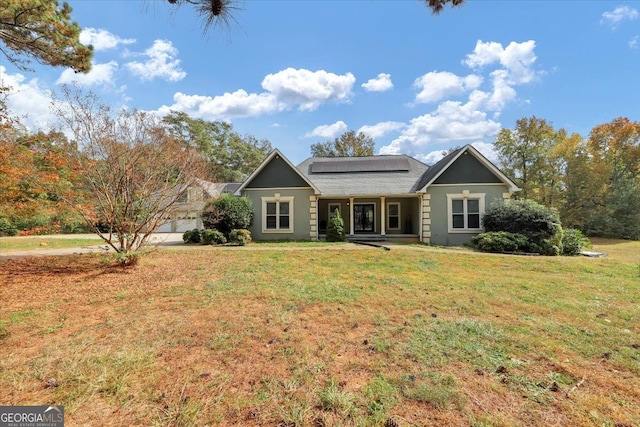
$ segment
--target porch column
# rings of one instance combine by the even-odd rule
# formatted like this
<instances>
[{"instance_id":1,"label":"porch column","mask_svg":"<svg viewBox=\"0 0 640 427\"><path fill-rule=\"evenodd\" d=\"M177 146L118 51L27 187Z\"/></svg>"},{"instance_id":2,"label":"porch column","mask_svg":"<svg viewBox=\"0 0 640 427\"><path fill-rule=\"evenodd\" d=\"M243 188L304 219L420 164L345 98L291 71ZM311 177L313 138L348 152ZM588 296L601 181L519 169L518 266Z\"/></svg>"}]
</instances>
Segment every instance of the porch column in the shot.
<instances>
[{"instance_id":1,"label":"porch column","mask_svg":"<svg viewBox=\"0 0 640 427\"><path fill-rule=\"evenodd\" d=\"M386 197L381 195L380 199L381 203L381 212L380 216L381 222L381 235L385 235L386 234L386 230L385 226L386 224L385 209L385 201Z\"/></svg>"},{"instance_id":2,"label":"porch column","mask_svg":"<svg viewBox=\"0 0 640 427\"><path fill-rule=\"evenodd\" d=\"M317 218L317 196L309 196L310 204L310 241L318 241Z\"/></svg>"},{"instance_id":3,"label":"porch column","mask_svg":"<svg viewBox=\"0 0 640 427\"><path fill-rule=\"evenodd\" d=\"M430 215L431 211L430 198L430 194L424 194L422 201L421 211L422 227L421 233L423 240L423 242L428 244L431 243L431 217Z\"/></svg>"},{"instance_id":4,"label":"porch column","mask_svg":"<svg viewBox=\"0 0 640 427\"><path fill-rule=\"evenodd\" d=\"M354 198L350 196L349 201L349 210L350 228L349 233L350 235L354 235Z\"/></svg>"}]
</instances>

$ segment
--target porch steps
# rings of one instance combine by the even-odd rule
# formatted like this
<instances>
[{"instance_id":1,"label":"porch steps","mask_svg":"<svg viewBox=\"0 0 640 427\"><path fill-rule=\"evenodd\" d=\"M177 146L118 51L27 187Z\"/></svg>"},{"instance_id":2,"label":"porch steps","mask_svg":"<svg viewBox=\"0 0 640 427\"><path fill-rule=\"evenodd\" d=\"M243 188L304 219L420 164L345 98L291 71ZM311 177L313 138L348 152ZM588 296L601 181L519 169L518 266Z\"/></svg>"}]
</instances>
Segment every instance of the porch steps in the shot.
<instances>
[{"instance_id":1,"label":"porch steps","mask_svg":"<svg viewBox=\"0 0 640 427\"><path fill-rule=\"evenodd\" d=\"M387 236L375 235L353 235L351 236L346 236L347 241L351 242L355 241L364 242L386 242L390 240Z\"/></svg>"}]
</instances>

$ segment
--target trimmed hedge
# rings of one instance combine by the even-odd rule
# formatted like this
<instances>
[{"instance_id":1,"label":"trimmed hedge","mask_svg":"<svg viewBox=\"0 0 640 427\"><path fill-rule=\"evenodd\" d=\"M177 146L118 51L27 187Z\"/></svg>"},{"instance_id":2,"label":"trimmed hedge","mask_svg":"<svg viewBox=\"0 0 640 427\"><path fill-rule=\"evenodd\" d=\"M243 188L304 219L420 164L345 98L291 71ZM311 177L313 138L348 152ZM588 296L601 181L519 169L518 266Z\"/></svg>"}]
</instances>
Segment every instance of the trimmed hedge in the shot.
<instances>
[{"instance_id":1,"label":"trimmed hedge","mask_svg":"<svg viewBox=\"0 0 640 427\"><path fill-rule=\"evenodd\" d=\"M564 229L562 240L562 255L572 256L579 255L582 249L590 247L590 241L579 229Z\"/></svg>"},{"instance_id":2,"label":"trimmed hedge","mask_svg":"<svg viewBox=\"0 0 640 427\"><path fill-rule=\"evenodd\" d=\"M227 239L221 231L213 229L206 229L201 232L202 238L202 244L207 245L214 245L223 244L227 243Z\"/></svg>"},{"instance_id":3,"label":"trimmed hedge","mask_svg":"<svg viewBox=\"0 0 640 427\"><path fill-rule=\"evenodd\" d=\"M246 245L247 243L251 242L251 234L249 230L245 229L236 229L231 231L229 235L229 242L235 244L242 246Z\"/></svg>"},{"instance_id":4,"label":"trimmed hedge","mask_svg":"<svg viewBox=\"0 0 640 427\"><path fill-rule=\"evenodd\" d=\"M496 252L500 253L505 252L526 252L528 249L528 241L526 236L518 233L512 233L504 231L496 231L492 232L486 232L472 237L471 242L476 249L486 252Z\"/></svg>"},{"instance_id":5,"label":"trimmed hedge","mask_svg":"<svg viewBox=\"0 0 640 427\"><path fill-rule=\"evenodd\" d=\"M194 230L189 230L183 233L182 240L183 238L184 243L200 243L202 238L201 233L199 229L192 229Z\"/></svg>"},{"instance_id":6,"label":"trimmed hedge","mask_svg":"<svg viewBox=\"0 0 640 427\"><path fill-rule=\"evenodd\" d=\"M506 203L494 206L486 213L483 219L483 225L486 231L472 238L471 243L478 250L490 252L513 252L534 253L551 256L560 255L578 255L583 248L589 246L589 241L579 230L571 229L563 230L557 211L530 200L511 200Z\"/></svg>"}]
</instances>

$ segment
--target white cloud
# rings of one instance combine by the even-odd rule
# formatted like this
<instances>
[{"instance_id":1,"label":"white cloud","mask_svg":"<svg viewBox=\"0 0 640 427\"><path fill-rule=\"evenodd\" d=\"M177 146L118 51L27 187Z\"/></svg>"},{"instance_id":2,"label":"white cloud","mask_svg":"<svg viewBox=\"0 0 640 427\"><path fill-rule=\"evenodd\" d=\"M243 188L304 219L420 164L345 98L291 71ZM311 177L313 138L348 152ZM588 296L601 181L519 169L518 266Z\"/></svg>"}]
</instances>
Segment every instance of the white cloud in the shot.
<instances>
[{"instance_id":1,"label":"white cloud","mask_svg":"<svg viewBox=\"0 0 640 427\"><path fill-rule=\"evenodd\" d=\"M468 66L474 69L480 69L486 66L499 62L504 68L506 72L505 79L509 84L521 84L528 83L535 79L539 74L532 67L537 58L534 52L535 46L535 41L531 40L522 43L512 42L504 49L501 43L493 42L485 42L478 40L473 53L467 55L463 63Z\"/></svg>"},{"instance_id":2,"label":"white cloud","mask_svg":"<svg viewBox=\"0 0 640 427\"><path fill-rule=\"evenodd\" d=\"M187 95L179 92L174 95L174 104L171 106L163 106L157 111L162 115L168 114L172 110L185 112L195 117L210 120L229 120L235 117L239 117L256 116L283 110L284 106L278 104L277 99L269 93L255 94L250 94L241 89L231 93L226 93L215 97L196 95Z\"/></svg>"},{"instance_id":3,"label":"white cloud","mask_svg":"<svg viewBox=\"0 0 640 427\"><path fill-rule=\"evenodd\" d=\"M340 135L347 131L348 127L343 121L336 121L338 122L328 125L322 125L317 127L312 131L305 134L305 138L318 137L328 139L335 138Z\"/></svg>"},{"instance_id":4,"label":"white cloud","mask_svg":"<svg viewBox=\"0 0 640 427\"><path fill-rule=\"evenodd\" d=\"M178 55L178 51L170 41L156 39L150 48L146 49L143 55L149 58L144 62L133 61L126 64L131 73L139 77L143 80L151 80L158 78L173 82L181 80L186 76L186 72L181 69L180 64L181 60L174 58Z\"/></svg>"},{"instance_id":5,"label":"white cloud","mask_svg":"<svg viewBox=\"0 0 640 427\"><path fill-rule=\"evenodd\" d=\"M261 86L280 101L290 107L298 104L301 111L313 111L322 103L332 101L348 101L355 79L353 74L338 75L321 70L313 72L305 69L288 68L274 74L269 74L264 78Z\"/></svg>"},{"instance_id":6,"label":"white cloud","mask_svg":"<svg viewBox=\"0 0 640 427\"><path fill-rule=\"evenodd\" d=\"M359 133L361 132L372 138L379 138L391 132L398 131L405 127L404 123L392 121L388 121L386 122L381 122L374 125L366 125L359 128L357 132Z\"/></svg>"},{"instance_id":7,"label":"white cloud","mask_svg":"<svg viewBox=\"0 0 640 427\"><path fill-rule=\"evenodd\" d=\"M443 158L446 154L446 150L435 150L437 151L432 151L426 154L418 154L420 153L415 154L415 158L419 160L427 165L432 166Z\"/></svg>"},{"instance_id":8,"label":"white cloud","mask_svg":"<svg viewBox=\"0 0 640 427\"><path fill-rule=\"evenodd\" d=\"M629 21L633 20L638 19L639 15L638 10L634 8L627 6L618 6L612 11L603 12L600 24L609 26L615 30L623 21Z\"/></svg>"},{"instance_id":9,"label":"white cloud","mask_svg":"<svg viewBox=\"0 0 640 427\"><path fill-rule=\"evenodd\" d=\"M439 105L436 111L412 119L399 137L380 149L380 154L398 154L403 153L414 154L433 144L452 142L475 141L494 137L499 131L501 127L500 123L487 118L486 112L475 108L476 106L471 102L464 104L452 101L445 101Z\"/></svg>"},{"instance_id":10,"label":"white cloud","mask_svg":"<svg viewBox=\"0 0 640 427\"><path fill-rule=\"evenodd\" d=\"M351 90L355 81L353 74L338 75L321 70L313 72L305 69L297 69L289 68L277 73L267 75L263 80L262 87L267 91L260 93L248 93L244 90L240 89L232 93L226 93L216 97L178 93L174 94L174 104L170 106L163 106L158 110L161 115L173 110L185 112L195 117L211 120L229 120L233 118L255 116L289 110L296 107L302 111L311 111L328 102L348 102Z\"/></svg>"},{"instance_id":11,"label":"white cloud","mask_svg":"<svg viewBox=\"0 0 640 427\"><path fill-rule=\"evenodd\" d=\"M640 36L637 35L635 36L629 40L628 44L631 49L638 49L640 40Z\"/></svg>"},{"instance_id":12,"label":"white cloud","mask_svg":"<svg viewBox=\"0 0 640 427\"><path fill-rule=\"evenodd\" d=\"M104 29L97 29L89 27L81 30L79 37L80 42L85 45L92 45L95 51L100 51L114 48L121 44L127 45L135 43L137 39L124 39L117 36Z\"/></svg>"},{"instance_id":13,"label":"white cloud","mask_svg":"<svg viewBox=\"0 0 640 427\"><path fill-rule=\"evenodd\" d=\"M491 162L496 165L498 164L498 159L496 151L493 143L475 142L470 144L475 148ZM428 165L433 165L442 159L446 155L448 150L436 150L430 152L426 154L416 154L416 158L424 163Z\"/></svg>"},{"instance_id":14,"label":"white cloud","mask_svg":"<svg viewBox=\"0 0 640 427\"><path fill-rule=\"evenodd\" d=\"M495 149L495 145L492 143L480 142L481 141L470 144L475 148L491 162L497 166L499 165L498 154Z\"/></svg>"},{"instance_id":15,"label":"white cloud","mask_svg":"<svg viewBox=\"0 0 640 427\"><path fill-rule=\"evenodd\" d=\"M109 61L108 63L98 64L92 64L91 69L88 73L77 73L69 68L63 71L56 82L58 84L69 84L74 83L81 86L102 85L114 85L114 74L118 68L118 63L115 61Z\"/></svg>"},{"instance_id":16,"label":"white cloud","mask_svg":"<svg viewBox=\"0 0 640 427\"><path fill-rule=\"evenodd\" d=\"M391 80L391 75L387 73L380 73L377 77L369 80L361 85L366 91L375 92L381 92L389 90L393 88L393 84Z\"/></svg>"},{"instance_id":17,"label":"white cloud","mask_svg":"<svg viewBox=\"0 0 640 427\"><path fill-rule=\"evenodd\" d=\"M470 90L478 88L482 82L482 77L474 74L463 77L458 76L450 72L442 72L432 71L422 76L415 80L414 84L420 91L416 97L415 101L419 103L428 103L438 101L447 97L462 94Z\"/></svg>"},{"instance_id":18,"label":"white cloud","mask_svg":"<svg viewBox=\"0 0 640 427\"><path fill-rule=\"evenodd\" d=\"M6 74L6 68L0 65L0 80L3 85L10 88L7 100L7 106L14 116L18 116L23 124L32 130L45 128L52 122L54 118L49 108L52 100L52 95L51 91L41 87L38 79L36 78L27 81L24 75L18 73L14 74Z\"/></svg>"},{"instance_id":19,"label":"white cloud","mask_svg":"<svg viewBox=\"0 0 640 427\"><path fill-rule=\"evenodd\" d=\"M380 148L380 154L395 154L404 153L415 155L429 163L437 160L439 150L432 151L427 154L422 154L431 146L444 143L459 145L470 142L479 143L495 138L501 127L497 119L506 106L517 99L516 86L530 83L544 74L534 68L536 60L535 49L535 41L511 42L505 48L501 43L478 40L472 53L466 55L463 64L473 68L475 73L464 77L448 72L430 72L417 79L415 85L420 91L416 97L416 102L433 102L442 100L434 110L413 119L402 130L401 134L389 144ZM451 97L458 96L468 92L467 101L452 101ZM481 88L486 80L491 84L490 88ZM488 79L483 79L483 71L488 73Z\"/></svg>"}]
</instances>

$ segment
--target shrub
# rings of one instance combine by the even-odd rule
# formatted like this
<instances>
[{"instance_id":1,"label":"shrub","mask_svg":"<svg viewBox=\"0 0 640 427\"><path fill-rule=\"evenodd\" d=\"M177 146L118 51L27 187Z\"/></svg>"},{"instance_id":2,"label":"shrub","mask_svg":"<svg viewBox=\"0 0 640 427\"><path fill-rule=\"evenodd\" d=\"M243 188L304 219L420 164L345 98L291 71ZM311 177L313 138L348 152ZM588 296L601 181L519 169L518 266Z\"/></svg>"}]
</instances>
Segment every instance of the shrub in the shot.
<instances>
[{"instance_id":1,"label":"shrub","mask_svg":"<svg viewBox=\"0 0 640 427\"><path fill-rule=\"evenodd\" d=\"M113 256L115 260L121 267L125 268L134 266L138 264L140 257L143 253L140 251L131 251L127 250L129 251L116 252Z\"/></svg>"},{"instance_id":2,"label":"shrub","mask_svg":"<svg viewBox=\"0 0 640 427\"><path fill-rule=\"evenodd\" d=\"M587 239L579 229L564 229L562 240L562 254L570 256L579 255L582 249L590 247L590 242L588 238Z\"/></svg>"},{"instance_id":3,"label":"shrub","mask_svg":"<svg viewBox=\"0 0 640 427\"><path fill-rule=\"evenodd\" d=\"M202 239L202 235L199 229L192 229L194 230L189 230L183 233L183 235L182 240L183 238L184 243L200 243Z\"/></svg>"},{"instance_id":4,"label":"shrub","mask_svg":"<svg viewBox=\"0 0 640 427\"><path fill-rule=\"evenodd\" d=\"M251 199L244 197L236 197L230 194L223 194L223 195L208 202L203 210L202 217L205 228L217 229L227 237L233 229L247 229L252 225L253 219L253 208Z\"/></svg>"},{"instance_id":5,"label":"shrub","mask_svg":"<svg viewBox=\"0 0 640 427\"><path fill-rule=\"evenodd\" d=\"M329 221L327 228L326 240L329 242L341 242L345 241L345 237L344 222L342 218L338 209L336 209L333 213Z\"/></svg>"},{"instance_id":6,"label":"shrub","mask_svg":"<svg viewBox=\"0 0 640 427\"><path fill-rule=\"evenodd\" d=\"M528 242L527 237L521 234L502 231L495 231L493 232L487 232L476 235L471 240L472 245L477 249L486 252L521 252L528 251Z\"/></svg>"},{"instance_id":7,"label":"shrub","mask_svg":"<svg viewBox=\"0 0 640 427\"><path fill-rule=\"evenodd\" d=\"M242 246L246 245L247 243L251 242L251 234L249 230L245 229L235 229L230 232L229 238L229 242L235 244Z\"/></svg>"},{"instance_id":8,"label":"shrub","mask_svg":"<svg viewBox=\"0 0 640 427\"><path fill-rule=\"evenodd\" d=\"M483 219L483 226L487 232L494 232L501 231L524 235L528 243L525 252L538 253L544 255L559 255L562 251L562 228L559 216L556 210L549 208L530 200L511 200L504 204L497 205L488 210Z\"/></svg>"},{"instance_id":9,"label":"shrub","mask_svg":"<svg viewBox=\"0 0 640 427\"><path fill-rule=\"evenodd\" d=\"M211 245L226 244L227 240L223 233L218 230L212 229L206 229L201 232L201 243L205 245Z\"/></svg>"},{"instance_id":10,"label":"shrub","mask_svg":"<svg viewBox=\"0 0 640 427\"><path fill-rule=\"evenodd\" d=\"M6 218L0 218L0 236L15 236L19 233L18 232L17 228L11 223L11 221Z\"/></svg>"}]
</instances>

